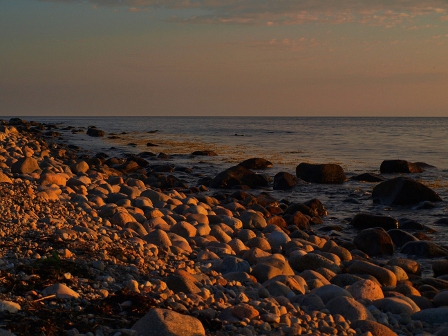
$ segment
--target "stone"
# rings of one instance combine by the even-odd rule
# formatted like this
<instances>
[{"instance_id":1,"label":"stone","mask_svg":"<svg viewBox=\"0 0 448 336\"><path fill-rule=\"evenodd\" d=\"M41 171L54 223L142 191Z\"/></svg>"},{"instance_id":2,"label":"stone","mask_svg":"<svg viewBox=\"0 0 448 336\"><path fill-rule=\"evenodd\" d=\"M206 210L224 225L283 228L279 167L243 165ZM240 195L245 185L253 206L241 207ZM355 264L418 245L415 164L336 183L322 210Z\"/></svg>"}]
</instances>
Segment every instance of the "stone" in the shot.
<instances>
[{"instance_id":1,"label":"stone","mask_svg":"<svg viewBox=\"0 0 448 336\"><path fill-rule=\"evenodd\" d=\"M188 277L176 275L172 275L167 278L166 283L169 289L175 292L176 293L182 292L186 294L196 294L200 292L202 292L201 291L195 283Z\"/></svg>"},{"instance_id":2,"label":"stone","mask_svg":"<svg viewBox=\"0 0 448 336\"><path fill-rule=\"evenodd\" d=\"M222 274L224 274L236 272L243 272L250 273L251 268L249 263L246 260L232 256L228 256L223 259L223 260L221 264L221 270Z\"/></svg>"},{"instance_id":3,"label":"stone","mask_svg":"<svg viewBox=\"0 0 448 336\"><path fill-rule=\"evenodd\" d=\"M14 174L29 174L35 171L40 169L39 165L36 159L31 157L24 157L26 158L21 158L11 166L11 172Z\"/></svg>"},{"instance_id":4,"label":"stone","mask_svg":"<svg viewBox=\"0 0 448 336\"><path fill-rule=\"evenodd\" d=\"M11 184L12 182L12 181L7 175L0 171L0 183L6 183Z\"/></svg>"},{"instance_id":5,"label":"stone","mask_svg":"<svg viewBox=\"0 0 448 336\"><path fill-rule=\"evenodd\" d=\"M345 182L346 178L345 172L341 166L336 164L320 164L300 163L296 168L296 176L301 179L308 182L326 184L339 184Z\"/></svg>"},{"instance_id":6,"label":"stone","mask_svg":"<svg viewBox=\"0 0 448 336\"><path fill-rule=\"evenodd\" d=\"M374 215L372 214L360 213L355 215L350 224L355 228L361 230L378 227L385 229L383 230L398 229L398 220L389 216Z\"/></svg>"},{"instance_id":7,"label":"stone","mask_svg":"<svg viewBox=\"0 0 448 336\"><path fill-rule=\"evenodd\" d=\"M0 312L8 311L10 313L17 313L20 309L21 311L21 307L18 303L10 301L2 300L0 300Z\"/></svg>"},{"instance_id":8,"label":"stone","mask_svg":"<svg viewBox=\"0 0 448 336\"><path fill-rule=\"evenodd\" d=\"M157 308L153 308L133 325L131 329L137 331L139 335L144 336L205 336L205 330L201 322L196 318L191 316L179 314L179 313L166 309Z\"/></svg>"},{"instance_id":9,"label":"stone","mask_svg":"<svg viewBox=\"0 0 448 336\"><path fill-rule=\"evenodd\" d=\"M328 284L318 288L311 290L311 294L314 294L320 297L324 303L325 304L326 304L331 300L336 297L347 297L352 298L352 296L350 292L345 289L332 284Z\"/></svg>"},{"instance_id":10,"label":"stone","mask_svg":"<svg viewBox=\"0 0 448 336\"><path fill-rule=\"evenodd\" d=\"M257 212L250 211L246 211L241 214L241 215L239 219L242 221L243 227L245 229L262 229L266 227L267 225L266 221L264 217L264 216Z\"/></svg>"},{"instance_id":11,"label":"stone","mask_svg":"<svg viewBox=\"0 0 448 336\"><path fill-rule=\"evenodd\" d=\"M240 319L253 319L259 316L259 312L254 307L250 305L245 303L241 303L231 308L231 313L236 317Z\"/></svg>"},{"instance_id":12,"label":"stone","mask_svg":"<svg viewBox=\"0 0 448 336\"><path fill-rule=\"evenodd\" d=\"M367 280L362 280L358 281L351 285L346 289L350 292L354 299L359 300L369 301L373 301L379 299L384 298L384 295L380 286L376 283L370 280L366 279Z\"/></svg>"},{"instance_id":13,"label":"stone","mask_svg":"<svg viewBox=\"0 0 448 336\"><path fill-rule=\"evenodd\" d=\"M251 159L247 159L240 163L238 165L243 167L247 169L253 169L258 170L263 169L272 168L273 166L272 162L262 158L249 158Z\"/></svg>"},{"instance_id":14,"label":"stone","mask_svg":"<svg viewBox=\"0 0 448 336\"><path fill-rule=\"evenodd\" d=\"M420 310L415 303L412 304L405 300L403 295L403 297L388 297L376 300L372 302L373 305L382 311L387 313L388 312L394 314L404 314L411 315L416 312Z\"/></svg>"},{"instance_id":15,"label":"stone","mask_svg":"<svg viewBox=\"0 0 448 336\"><path fill-rule=\"evenodd\" d=\"M369 274L375 277L382 285L387 286L396 286L397 280L395 274L391 271L366 261L356 260L351 265L349 268L349 273L354 274Z\"/></svg>"},{"instance_id":16,"label":"stone","mask_svg":"<svg viewBox=\"0 0 448 336\"><path fill-rule=\"evenodd\" d=\"M381 164L380 168L380 172L383 174L400 173L420 173L424 171L418 164L409 162L405 160L384 160Z\"/></svg>"},{"instance_id":17,"label":"stone","mask_svg":"<svg viewBox=\"0 0 448 336\"><path fill-rule=\"evenodd\" d=\"M351 328L355 330L358 329L365 335L370 331L371 335L378 336L397 336L397 334L389 328L386 326L380 323L374 321L366 320L357 320L359 321L355 321L351 324Z\"/></svg>"},{"instance_id":18,"label":"stone","mask_svg":"<svg viewBox=\"0 0 448 336\"><path fill-rule=\"evenodd\" d=\"M408 232L398 229L391 229L393 230L388 230L387 232L391 238L395 246L400 247L411 241L416 241L420 240Z\"/></svg>"},{"instance_id":19,"label":"stone","mask_svg":"<svg viewBox=\"0 0 448 336\"><path fill-rule=\"evenodd\" d=\"M45 186L54 184L60 186L66 186L67 180L68 179L66 174L58 173L42 173L40 177L39 182L40 184Z\"/></svg>"},{"instance_id":20,"label":"stone","mask_svg":"<svg viewBox=\"0 0 448 336\"><path fill-rule=\"evenodd\" d=\"M326 303L326 307L330 312L332 314L339 314L343 316L347 320L352 322L360 320L374 320L374 318L370 312L365 306L358 302L353 298L345 296L336 296L330 300Z\"/></svg>"},{"instance_id":21,"label":"stone","mask_svg":"<svg viewBox=\"0 0 448 336\"><path fill-rule=\"evenodd\" d=\"M211 150L197 150L199 151L195 151L190 155L197 156L215 156L219 155L215 152Z\"/></svg>"},{"instance_id":22,"label":"stone","mask_svg":"<svg viewBox=\"0 0 448 336\"><path fill-rule=\"evenodd\" d=\"M290 255L288 260L290 264L293 269L299 272L306 270L316 270L319 268L327 268L333 272L338 273L341 271L339 267L335 263L323 256L315 253L308 253L302 256L294 254Z\"/></svg>"},{"instance_id":23,"label":"stone","mask_svg":"<svg viewBox=\"0 0 448 336\"><path fill-rule=\"evenodd\" d=\"M389 255L393 254L394 250L394 245L392 240L388 233L384 229L380 228L370 228L361 231L353 240L354 244L358 247L358 249L366 253L370 256L385 255Z\"/></svg>"},{"instance_id":24,"label":"stone","mask_svg":"<svg viewBox=\"0 0 448 336\"><path fill-rule=\"evenodd\" d=\"M418 257L431 258L440 257L444 257L448 256L448 250L439 246L432 242L426 241L412 241L405 244L402 248L400 252L403 254L414 255Z\"/></svg>"},{"instance_id":25,"label":"stone","mask_svg":"<svg viewBox=\"0 0 448 336\"><path fill-rule=\"evenodd\" d=\"M170 231L179 235L185 238L195 237L197 232L197 229L191 224L185 221L180 221L175 224L176 225L171 226Z\"/></svg>"},{"instance_id":26,"label":"stone","mask_svg":"<svg viewBox=\"0 0 448 336\"><path fill-rule=\"evenodd\" d=\"M75 174L81 173L84 174L90 169L89 165L84 161L80 161L70 166L71 171Z\"/></svg>"},{"instance_id":27,"label":"stone","mask_svg":"<svg viewBox=\"0 0 448 336\"><path fill-rule=\"evenodd\" d=\"M389 260L388 265L392 265L401 267L405 272L413 274L419 274L420 272L420 266L418 262L414 260L403 258L394 258Z\"/></svg>"},{"instance_id":28,"label":"stone","mask_svg":"<svg viewBox=\"0 0 448 336\"><path fill-rule=\"evenodd\" d=\"M102 130L98 129L95 127L89 127L86 133L88 135L92 137L103 137L105 134L106 133Z\"/></svg>"},{"instance_id":29,"label":"stone","mask_svg":"<svg viewBox=\"0 0 448 336\"><path fill-rule=\"evenodd\" d=\"M256 173L242 166L233 166L224 171L219 173L210 183L211 188L225 189L229 189L239 185L245 185L251 188L255 189L268 186L268 180L262 175Z\"/></svg>"},{"instance_id":30,"label":"stone","mask_svg":"<svg viewBox=\"0 0 448 336\"><path fill-rule=\"evenodd\" d=\"M56 295L56 297L64 299L73 299L79 298L79 294L68 287L64 284L57 283L55 284L50 286L46 288L42 291L42 296Z\"/></svg>"},{"instance_id":31,"label":"stone","mask_svg":"<svg viewBox=\"0 0 448 336\"><path fill-rule=\"evenodd\" d=\"M431 324L439 323L440 324L446 323L447 320L448 322L448 307L441 307L437 308L433 308L425 309L411 315L412 320L419 320L426 323Z\"/></svg>"},{"instance_id":32,"label":"stone","mask_svg":"<svg viewBox=\"0 0 448 336\"><path fill-rule=\"evenodd\" d=\"M274 176L273 189L276 190L286 190L293 189L298 183L299 179L295 176L289 173L285 172L279 172Z\"/></svg>"},{"instance_id":33,"label":"stone","mask_svg":"<svg viewBox=\"0 0 448 336\"><path fill-rule=\"evenodd\" d=\"M425 201L436 202L443 201L438 194L423 184L407 177L397 177L383 182L377 185L373 188L372 197L374 203L379 203L385 205L413 205Z\"/></svg>"},{"instance_id":34,"label":"stone","mask_svg":"<svg viewBox=\"0 0 448 336\"><path fill-rule=\"evenodd\" d=\"M447 306L448 306L448 290L444 290L446 291L442 291L436 294L433 299L433 303L436 307Z\"/></svg>"},{"instance_id":35,"label":"stone","mask_svg":"<svg viewBox=\"0 0 448 336\"><path fill-rule=\"evenodd\" d=\"M156 229L144 237L142 239L149 243L153 244L160 248L165 249L170 249L168 248L173 245L169 237L165 231L158 229Z\"/></svg>"}]
</instances>

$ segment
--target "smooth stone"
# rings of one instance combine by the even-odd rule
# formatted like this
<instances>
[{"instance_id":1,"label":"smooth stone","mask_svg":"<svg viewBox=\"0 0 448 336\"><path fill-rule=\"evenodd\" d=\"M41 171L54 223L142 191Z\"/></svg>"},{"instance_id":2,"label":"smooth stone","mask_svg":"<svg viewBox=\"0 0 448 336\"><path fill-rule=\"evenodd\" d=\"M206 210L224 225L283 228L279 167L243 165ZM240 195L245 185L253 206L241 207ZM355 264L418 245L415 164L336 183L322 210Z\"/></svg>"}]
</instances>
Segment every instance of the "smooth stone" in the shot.
<instances>
[{"instance_id":1,"label":"smooth stone","mask_svg":"<svg viewBox=\"0 0 448 336\"><path fill-rule=\"evenodd\" d=\"M358 329L365 335L370 332L370 335L377 336L397 336L397 334L389 328L386 326L380 323L374 321L364 320L357 320L359 321L355 321L351 324L351 328L355 330Z\"/></svg>"},{"instance_id":2,"label":"smooth stone","mask_svg":"<svg viewBox=\"0 0 448 336\"><path fill-rule=\"evenodd\" d=\"M389 312L393 314L404 314L411 315L416 312L420 310L416 304L411 304L402 297L388 297L373 301L372 304L379 309L384 312Z\"/></svg>"},{"instance_id":3,"label":"smooth stone","mask_svg":"<svg viewBox=\"0 0 448 336\"><path fill-rule=\"evenodd\" d=\"M354 298L343 296L338 296L333 298L326 303L326 307L330 312L332 314L339 314L343 316L347 320L352 322L360 320L375 320L371 313L365 306L358 302Z\"/></svg>"},{"instance_id":4,"label":"smooth stone","mask_svg":"<svg viewBox=\"0 0 448 336\"><path fill-rule=\"evenodd\" d=\"M351 285L346 289L350 292L354 299L359 300L366 300L373 301L379 299L384 298L383 292L380 286L376 283L370 280L366 279L367 280L362 280L358 281Z\"/></svg>"},{"instance_id":5,"label":"smooth stone","mask_svg":"<svg viewBox=\"0 0 448 336\"><path fill-rule=\"evenodd\" d=\"M320 297L325 304L329 302L332 299L336 297L343 297L341 296L352 298L352 296L350 292L345 289L332 284L328 284L330 285L325 285L321 287L313 289L310 294L314 294Z\"/></svg>"},{"instance_id":6,"label":"smooth stone","mask_svg":"<svg viewBox=\"0 0 448 336\"><path fill-rule=\"evenodd\" d=\"M0 312L7 311L11 313L15 313L22 309L21 307L18 303L10 301L2 300L0 300Z\"/></svg>"},{"instance_id":7,"label":"smooth stone","mask_svg":"<svg viewBox=\"0 0 448 336\"><path fill-rule=\"evenodd\" d=\"M170 310L158 308L153 308L133 325L131 329L137 331L142 336L205 336L205 330L201 322L195 317L180 314Z\"/></svg>"},{"instance_id":8,"label":"smooth stone","mask_svg":"<svg viewBox=\"0 0 448 336\"><path fill-rule=\"evenodd\" d=\"M237 165L242 166L247 169L253 169L257 170L262 169L272 168L273 166L272 162L269 161L263 158L249 158L251 159L247 159Z\"/></svg>"},{"instance_id":9,"label":"smooth stone","mask_svg":"<svg viewBox=\"0 0 448 336\"><path fill-rule=\"evenodd\" d=\"M377 185L373 188L372 197L374 203L379 203L385 205L413 205L425 201L437 202L442 200L439 195L429 188L421 183L409 178L403 177L397 177L383 182Z\"/></svg>"},{"instance_id":10,"label":"smooth stone","mask_svg":"<svg viewBox=\"0 0 448 336\"><path fill-rule=\"evenodd\" d=\"M398 229L392 229L387 231L387 232L391 238L395 246L400 247L404 246L407 242L413 241L417 241L420 240L408 232Z\"/></svg>"},{"instance_id":11,"label":"smooth stone","mask_svg":"<svg viewBox=\"0 0 448 336\"><path fill-rule=\"evenodd\" d=\"M333 262L327 258L321 255L314 253L308 253L302 256L294 254L290 255L288 260L290 264L293 269L299 272L306 270L315 270L319 268L327 268L336 273L340 273L341 269Z\"/></svg>"},{"instance_id":12,"label":"smooth stone","mask_svg":"<svg viewBox=\"0 0 448 336\"><path fill-rule=\"evenodd\" d=\"M46 288L42 291L42 295L44 296L55 295L59 298L66 299L79 298L79 294L68 287L64 284L61 284L57 283L55 284L50 286Z\"/></svg>"},{"instance_id":13,"label":"smooth stone","mask_svg":"<svg viewBox=\"0 0 448 336\"><path fill-rule=\"evenodd\" d=\"M285 172L279 172L274 176L273 189L274 190L286 190L293 189L298 183L299 179L295 176L289 173Z\"/></svg>"},{"instance_id":14,"label":"smooth stone","mask_svg":"<svg viewBox=\"0 0 448 336\"><path fill-rule=\"evenodd\" d=\"M419 312L412 314L411 317L414 320L419 320L425 322L429 324L433 324L438 323L442 324L447 322L448 320L448 307L441 307L437 308L433 308L422 310Z\"/></svg>"},{"instance_id":15,"label":"smooth stone","mask_svg":"<svg viewBox=\"0 0 448 336\"><path fill-rule=\"evenodd\" d=\"M371 228L380 227L386 230L394 229L398 229L398 220L392 217L388 216L384 216L362 213L360 213L355 215L350 224L355 228L362 230Z\"/></svg>"},{"instance_id":16,"label":"smooth stone","mask_svg":"<svg viewBox=\"0 0 448 336\"><path fill-rule=\"evenodd\" d=\"M250 273L251 269L250 265L246 260L232 256L228 256L223 259L221 266L221 271L223 275L228 273L239 272L243 272Z\"/></svg>"},{"instance_id":17,"label":"smooth stone","mask_svg":"<svg viewBox=\"0 0 448 336\"><path fill-rule=\"evenodd\" d=\"M358 248L360 250L366 253L370 256L385 255L389 255L393 254L394 250L394 245L392 240L388 233L384 229L380 228L371 228L360 231L353 241Z\"/></svg>"},{"instance_id":18,"label":"smooth stone","mask_svg":"<svg viewBox=\"0 0 448 336\"><path fill-rule=\"evenodd\" d=\"M385 160L381 163L380 167L380 171L382 174L403 173L420 173L424 171L418 164L409 162L405 160Z\"/></svg>"},{"instance_id":19,"label":"smooth stone","mask_svg":"<svg viewBox=\"0 0 448 336\"><path fill-rule=\"evenodd\" d=\"M29 174L35 171L40 169L38 162L35 158L29 157L24 157L26 158L21 158L11 166L11 172L14 174Z\"/></svg>"},{"instance_id":20,"label":"smooth stone","mask_svg":"<svg viewBox=\"0 0 448 336\"><path fill-rule=\"evenodd\" d=\"M260 213L256 212L248 211L244 211L241 215L239 219L242 221L243 227L245 229L262 229L266 227L267 225L265 218Z\"/></svg>"},{"instance_id":21,"label":"smooth stone","mask_svg":"<svg viewBox=\"0 0 448 336\"><path fill-rule=\"evenodd\" d=\"M448 250L441 247L432 242L426 241L412 241L405 244L401 249L401 253L410 255L414 255L418 257L430 258L437 257L444 257L448 256Z\"/></svg>"},{"instance_id":22,"label":"smooth stone","mask_svg":"<svg viewBox=\"0 0 448 336\"><path fill-rule=\"evenodd\" d=\"M340 165L334 164L320 164L300 163L296 168L296 176L301 179L308 182L326 184L340 184L346 181L346 176L343 169Z\"/></svg>"},{"instance_id":23,"label":"smooth stone","mask_svg":"<svg viewBox=\"0 0 448 336\"><path fill-rule=\"evenodd\" d=\"M349 268L349 273L354 274L369 274L375 277L382 285L389 286L396 286L397 280L395 274L391 271L366 261L356 260L351 265Z\"/></svg>"},{"instance_id":24,"label":"smooth stone","mask_svg":"<svg viewBox=\"0 0 448 336\"><path fill-rule=\"evenodd\" d=\"M448 306L448 290L447 290L437 293L433 299L433 302L436 307L444 306Z\"/></svg>"}]
</instances>

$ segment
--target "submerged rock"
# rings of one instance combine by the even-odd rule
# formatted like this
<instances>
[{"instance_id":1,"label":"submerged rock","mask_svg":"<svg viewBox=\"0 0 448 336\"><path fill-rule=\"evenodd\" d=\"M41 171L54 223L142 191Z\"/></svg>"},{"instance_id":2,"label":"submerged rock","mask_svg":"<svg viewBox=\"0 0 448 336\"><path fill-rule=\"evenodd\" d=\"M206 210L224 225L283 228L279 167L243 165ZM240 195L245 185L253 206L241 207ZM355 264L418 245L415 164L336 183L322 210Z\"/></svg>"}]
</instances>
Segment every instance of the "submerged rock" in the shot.
<instances>
[{"instance_id":1,"label":"submerged rock","mask_svg":"<svg viewBox=\"0 0 448 336\"><path fill-rule=\"evenodd\" d=\"M210 183L210 187L215 188L224 188L222 189L231 188L240 185L245 185L255 189L268 186L268 182L266 178L262 175L256 173L242 166L233 166L218 174Z\"/></svg>"},{"instance_id":2,"label":"submerged rock","mask_svg":"<svg viewBox=\"0 0 448 336\"><path fill-rule=\"evenodd\" d=\"M320 164L300 163L296 168L296 176L301 179L308 182L324 184L340 184L346 181L346 177L345 173L343 169L340 165L334 164Z\"/></svg>"},{"instance_id":3,"label":"submerged rock","mask_svg":"<svg viewBox=\"0 0 448 336\"><path fill-rule=\"evenodd\" d=\"M237 165L242 166L248 169L263 169L272 168L273 166L272 162L269 161L263 158L252 158L245 160Z\"/></svg>"},{"instance_id":4,"label":"submerged rock","mask_svg":"<svg viewBox=\"0 0 448 336\"><path fill-rule=\"evenodd\" d=\"M383 173L420 173L424 171L418 164L409 162L405 160L384 160L381 165L380 168L380 172Z\"/></svg>"},{"instance_id":5,"label":"submerged rock","mask_svg":"<svg viewBox=\"0 0 448 336\"><path fill-rule=\"evenodd\" d=\"M437 202L442 200L438 194L423 184L412 179L404 177L398 177L386 181L379 184L373 188L372 197L374 203L378 203L386 205L410 205L417 204L423 201Z\"/></svg>"},{"instance_id":6,"label":"submerged rock","mask_svg":"<svg viewBox=\"0 0 448 336\"><path fill-rule=\"evenodd\" d=\"M360 230L376 227L380 227L386 230L394 229L398 229L398 220L389 216L375 215L371 214L360 213L355 215L350 224L357 229L362 229Z\"/></svg>"}]
</instances>

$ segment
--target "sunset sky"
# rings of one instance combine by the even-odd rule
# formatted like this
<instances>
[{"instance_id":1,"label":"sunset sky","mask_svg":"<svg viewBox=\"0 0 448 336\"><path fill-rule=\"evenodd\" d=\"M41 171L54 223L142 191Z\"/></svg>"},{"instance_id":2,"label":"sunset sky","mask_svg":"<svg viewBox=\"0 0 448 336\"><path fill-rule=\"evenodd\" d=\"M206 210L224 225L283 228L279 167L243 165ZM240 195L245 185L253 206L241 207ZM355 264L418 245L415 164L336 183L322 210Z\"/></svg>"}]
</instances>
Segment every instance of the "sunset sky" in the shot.
<instances>
[{"instance_id":1,"label":"sunset sky","mask_svg":"<svg viewBox=\"0 0 448 336\"><path fill-rule=\"evenodd\" d=\"M180 0L0 0L0 116L75 115L183 115L312 116L448 116L448 0L377 0Z\"/></svg>"}]
</instances>

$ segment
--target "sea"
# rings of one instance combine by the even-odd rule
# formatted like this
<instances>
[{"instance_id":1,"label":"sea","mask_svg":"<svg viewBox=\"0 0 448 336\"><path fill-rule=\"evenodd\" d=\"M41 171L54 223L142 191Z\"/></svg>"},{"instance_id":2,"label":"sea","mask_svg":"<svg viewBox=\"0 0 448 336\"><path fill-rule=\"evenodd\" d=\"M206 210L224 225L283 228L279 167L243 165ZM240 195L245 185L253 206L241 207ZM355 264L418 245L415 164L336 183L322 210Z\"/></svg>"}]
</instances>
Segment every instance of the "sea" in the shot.
<instances>
[{"instance_id":1,"label":"sea","mask_svg":"<svg viewBox=\"0 0 448 336\"><path fill-rule=\"evenodd\" d=\"M274 164L273 168L258 173L268 174L272 178L279 170L295 174L295 168L300 162L321 163L337 163L343 167L349 180L341 185L323 185L311 184L299 186L290 191L275 191L270 188L251 192L268 192L278 199L290 202L301 202L317 197L326 207L329 215L324 219L324 225L339 225L343 231L332 231L327 234L351 236L356 234L349 224L350 219L358 212L386 215L399 219L414 219L428 227L429 237L442 246L448 246L448 225L435 223L442 218L448 218L448 118L374 117L133 117L53 117L23 117L24 120L55 124L63 142L76 145L93 155L100 152L119 157L131 153L136 154L146 151L169 154L168 164L192 167L193 173L177 172L178 176L190 185L195 185L200 177L213 177L219 172L248 158L257 157L265 158ZM352 176L367 172L378 173L382 160L398 159L425 163L432 166L420 174L413 174L408 176L429 186L439 194L443 200L430 209L419 209L415 207L391 207L372 203L371 192L375 184L350 180ZM89 126L94 126L106 132L105 138L93 138L84 133ZM206 157L190 156L194 150L214 150L219 156ZM209 190L212 195L217 190Z\"/></svg>"}]
</instances>

